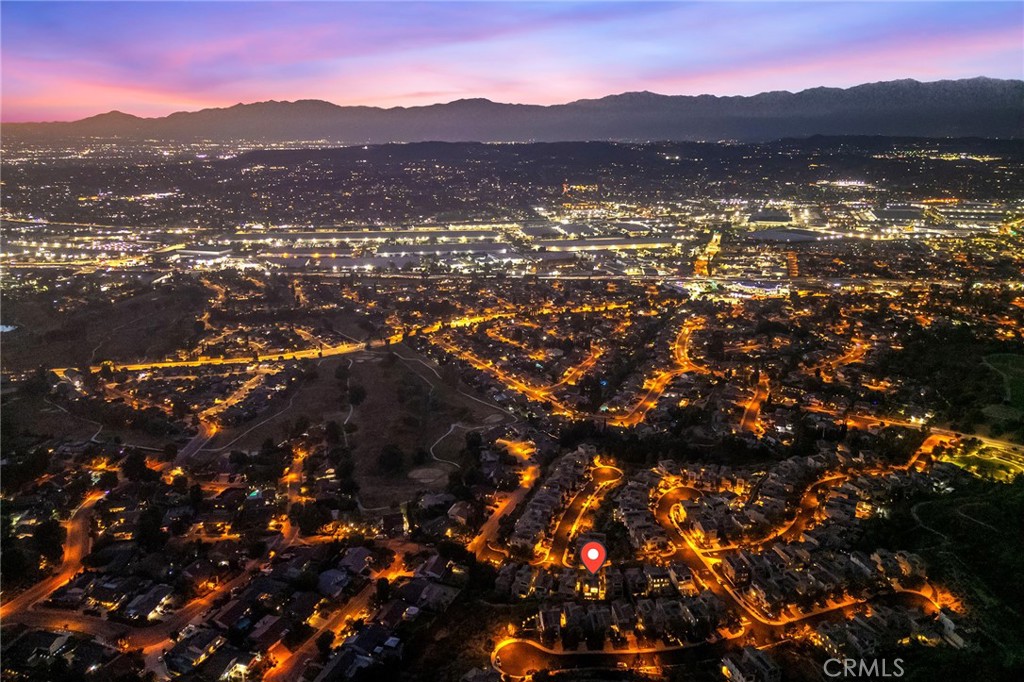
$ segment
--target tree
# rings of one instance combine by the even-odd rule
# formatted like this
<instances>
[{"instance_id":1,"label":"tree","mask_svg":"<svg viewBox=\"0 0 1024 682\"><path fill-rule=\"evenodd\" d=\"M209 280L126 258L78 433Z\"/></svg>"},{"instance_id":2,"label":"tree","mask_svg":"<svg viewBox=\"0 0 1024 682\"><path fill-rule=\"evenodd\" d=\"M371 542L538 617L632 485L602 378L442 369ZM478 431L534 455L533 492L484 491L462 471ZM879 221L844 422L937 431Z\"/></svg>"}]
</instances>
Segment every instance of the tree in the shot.
<instances>
[{"instance_id":1,"label":"tree","mask_svg":"<svg viewBox=\"0 0 1024 682\"><path fill-rule=\"evenodd\" d=\"M139 546L148 551L156 551L163 547L166 541L166 537L162 529L162 521L163 515L159 507L149 506L141 513L135 533L134 540Z\"/></svg>"},{"instance_id":2,"label":"tree","mask_svg":"<svg viewBox=\"0 0 1024 682\"><path fill-rule=\"evenodd\" d=\"M354 461L350 454L346 454L345 456L339 459L336 468L336 479L341 480L354 477L355 467Z\"/></svg>"},{"instance_id":3,"label":"tree","mask_svg":"<svg viewBox=\"0 0 1024 682\"><path fill-rule=\"evenodd\" d=\"M29 578L34 568L22 550L13 542L6 539L4 548L0 555L0 574L2 574L4 581L13 584Z\"/></svg>"},{"instance_id":4,"label":"tree","mask_svg":"<svg viewBox=\"0 0 1024 682\"><path fill-rule=\"evenodd\" d=\"M380 472L389 475L394 475L398 473L402 470L404 463L404 453L396 444L387 444L381 448L377 460L377 467Z\"/></svg>"},{"instance_id":5,"label":"tree","mask_svg":"<svg viewBox=\"0 0 1024 682\"><path fill-rule=\"evenodd\" d=\"M20 384L19 391L22 395L29 396L37 396L44 395L50 390L50 385L46 369L40 365L29 379Z\"/></svg>"},{"instance_id":6,"label":"tree","mask_svg":"<svg viewBox=\"0 0 1024 682\"><path fill-rule=\"evenodd\" d=\"M296 420L291 430L291 437L296 438L302 435L309 429L310 423L310 418L304 415L300 415Z\"/></svg>"},{"instance_id":7,"label":"tree","mask_svg":"<svg viewBox=\"0 0 1024 682\"><path fill-rule=\"evenodd\" d=\"M145 457L141 451L137 450L132 450L126 457L121 467L122 474L128 479L135 482L146 480L151 480L158 478L158 474L148 468Z\"/></svg>"},{"instance_id":8,"label":"tree","mask_svg":"<svg viewBox=\"0 0 1024 682\"><path fill-rule=\"evenodd\" d=\"M191 526L191 520L187 517L179 517L171 521L169 528L169 530L172 536L179 537L185 534Z\"/></svg>"},{"instance_id":9,"label":"tree","mask_svg":"<svg viewBox=\"0 0 1024 682\"><path fill-rule=\"evenodd\" d=\"M63 545L66 538L66 530L56 519L48 519L34 526L32 537L33 548L52 562L59 561L63 555Z\"/></svg>"},{"instance_id":10,"label":"tree","mask_svg":"<svg viewBox=\"0 0 1024 682\"><path fill-rule=\"evenodd\" d=\"M471 498L472 494L464 472L461 470L455 470L449 474L448 481L446 488L449 493L461 500L467 500Z\"/></svg>"},{"instance_id":11,"label":"tree","mask_svg":"<svg viewBox=\"0 0 1024 682\"><path fill-rule=\"evenodd\" d=\"M348 392L349 402L354 406L358 406L363 403L367 395L366 389L362 385L356 384L350 387Z\"/></svg>"},{"instance_id":12,"label":"tree","mask_svg":"<svg viewBox=\"0 0 1024 682\"><path fill-rule=\"evenodd\" d=\"M303 591L316 591L318 586L319 574L313 570L306 570L301 572L295 580L294 583L296 590Z\"/></svg>"},{"instance_id":13,"label":"tree","mask_svg":"<svg viewBox=\"0 0 1024 682\"><path fill-rule=\"evenodd\" d=\"M190 413L191 409L187 401L177 396L171 396L171 408L173 417L180 420L185 418Z\"/></svg>"},{"instance_id":14,"label":"tree","mask_svg":"<svg viewBox=\"0 0 1024 682\"><path fill-rule=\"evenodd\" d=\"M378 603L382 604L386 602L390 599L391 591L391 585L387 578L381 577L376 582L376 598Z\"/></svg>"},{"instance_id":15,"label":"tree","mask_svg":"<svg viewBox=\"0 0 1024 682\"><path fill-rule=\"evenodd\" d=\"M189 505L195 510L199 510L203 501L204 495L200 484L196 483L189 488Z\"/></svg>"},{"instance_id":16,"label":"tree","mask_svg":"<svg viewBox=\"0 0 1024 682\"><path fill-rule=\"evenodd\" d=\"M339 443L342 439L342 433L341 428L337 421L330 420L325 423L325 438L328 444L333 446Z\"/></svg>"},{"instance_id":17,"label":"tree","mask_svg":"<svg viewBox=\"0 0 1024 682\"><path fill-rule=\"evenodd\" d=\"M249 557L253 559L258 559L264 556L267 551L267 546L265 542L261 540L252 540L247 546L247 552Z\"/></svg>"},{"instance_id":18,"label":"tree","mask_svg":"<svg viewBox=\"0 0 1024 682\"><path fill-rule=\"evenodd\" d=\"M97 487L102 490L107 491L111 490L117 487L119 480L118 475L116 471L103 471L100 475L97 482Z\"/></svg>"},{"instance_id":19,"label":"tree","mask_svg":"<svg viewBox=\"0 0 1024 682\"><path fill-rule=\"evenodd\" d=\"M319 532L321 528L332 520L331 510L318 501L306 504L300 503L293 504L289 512L292 522L299 526L302 535L313 535Z\"/></svg>"},{"instance_id":20,"label":"tree","mask_svg":"<svg viewBox=\"0 0 1024 682\"><path fill-rule=\"evenodd\" d=\"M322 656L326 657L330 653L334 640L334 636L333 632L326 630L318 636L316 643L318 650Z\"/></svg>"},{"instance_id":21,"label":"tree","mask_svg":"<svg viewBox=\"0 0 1024 682\"><path fill-rule=\"evenodd\" d=\"M334 372L334 378L340 382L347 381L350 375L349 369L346 365L342 364L337 366Z\"/></svg>"},{"instance_id":22,"label":"tree","mask_svg":"<svg viewBox=\"0 0 1024 682\"><path fill-rule=\"evenodd\" d=\"M45 473L49 466L50 456L46 448L36 448L17 460L4 465L0 479L5 490L16 490ZM8 414L5 409L4 414Z\"/></svg>"}]
</instances>

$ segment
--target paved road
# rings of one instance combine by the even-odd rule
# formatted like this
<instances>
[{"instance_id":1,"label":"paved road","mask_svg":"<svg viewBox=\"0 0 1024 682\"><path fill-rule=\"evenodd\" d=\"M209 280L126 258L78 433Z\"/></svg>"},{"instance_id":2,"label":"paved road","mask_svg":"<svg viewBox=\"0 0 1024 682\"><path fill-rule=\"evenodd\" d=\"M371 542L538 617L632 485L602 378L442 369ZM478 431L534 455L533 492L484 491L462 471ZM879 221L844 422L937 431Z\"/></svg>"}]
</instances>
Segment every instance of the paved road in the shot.
<instances>
[{"instance_id":1,"label":"paved road","mask_svg":"<svg viewBox=\"0 0 1024 682\"><path fill-rule=\"evenodd\" d=\"M584 650L568 652L551 650L531 640L509 639L499 643L492 654L492 665L502 673L514 677L524 677L532 672L544 669L550 670L613 669L655 670L667 665L678 665L721 655L725 647L704 642L680 647L668 647L657 649L630 649L619 651L588 651Z\"/></svg>"},{"instance_id":2,"label":"paved road","mask_svg":"<svg viewBox=\"0 0 1024 682\"><path fill-rule=\"evenodd\" d=\"M388 567L372 575L372 578L362 590L348 600L344 605L329 616L325 623L296 650L291 652L281 647L275 649L275 664L264 676L264 682L275 680L283 681L296 679L308 663L319 651L316 642L320 635L329 631L336 635L334 644L338 645L337 636L346 630L348 622L356 618L370 607L371 601L376 592L376 579L383 577L391 580L408 574L404 571L401 554L396 552L395 558Z\"/></svg>"},{"instance_id":3,"label":"paved road","mask_svg":"<svg viewBox=\"0 0 1024 682\"><path fill-rule=\"evenodd\" d=\"M543 557L531 563L535 565L550 566L569 566L569 550L586 513L594 508L606 491L621 480L623 472L614 466L596 465L592 472L592 478L583 489L578 492L563 513L554 533L551 545Z\"/></svg>"},{"instance_id":4,"label":"paved road","mask_svg":"<svg viewBox=\"0 0 1024 682\"><path fill-rule=\"evenodd\" d=\"M769 381L766 373L762 373L760 379L753 395L746 404L740 424L741 429L749 432L756 433L760 431L758 420L762 404L769 392Z\"/></svg>"},{"instance_id":5,"label":"paved road","mask_svg":"<svg viewBox=\"0 0 1024 682\"><path fill-rule=\"evenodd\" d=\"M210 423L200 420L200 427L195 436L186 443L178 452L174 460L174 466L183 466L195 454L204 447L217 434L217 428Z\"/></svg>"},{"instance_id":6,"label":"paved road","mask_svg":"<svg viewBox=\"0 0 1024 682\"><path fill-rule=\"evenodd\" d=\"M492 549L491 543L496 539L501 519L514 511L539 479L540 467L531 460L535 450L533 443L522 441L511 441L499 440L498 443L504 445L507 451L524 462L526 466L520 480L520 486L510 493L501 493L495 509L480 528L477 534L467 546L467 550L474 553L480 562L500 562L508 555Z\"/></svg>"},{"instance_id":7,"label":"paved road","mask_svg":"<svg viewBox=\"0 0 1024 682\"><path fill-rule=\"evenodd\" d=\"M65 524L67 535L62 563L59 569L51 576L30 587L0 607L0 619L8 620L24 612L36 603L48 597L51 593L74 577L81 570L83 558L89 553L91 545L90 529L92 508L104 496L98 490L89 494Z\"/></svg>"},{"instance_id":8,"label":"paved road","mask_svg":"<svg viewBox=\"0 0 1024 682\"><path fill-rule=\"evenodd\" d=\"M655 407L657 401L676 377L689 372L706 372L706 369L697 365L689 359L689 346L692 332L702 326L703 320L695 318L687 321L673 341L672 354L675 366L657 373L644 384L649 388L626 413L609 418L608 423L614 426L631 427L643 422L648 412ZM591 415L591 417L600 419L602 415Z\"/></svg>"},{"instance_id":9,"label":"paved road","mask_svg":"<svg viewBox=\"0 0 1024 682\"><path fill-rule=\"evenodd\" d=\"M678 502L702 494L697 490L682 486L667 492L655 506L655 516L677 548L676 558L687 564L698 578L719 597L734 604L754 622L754 629L767 636L777 633L777 628L791 623L807 621L857 605L861 600L850 599L842 602L830 603L822 608L802 613L783 613L776 618L768 617L732 588L720 570L720 553L735 550L735 546L719 547L709 550L698 547L687 534L683 533L672 518L671 510ZM744 544L752 548L771 539L800 532L811 519L819 503L821 493L828 487L842 482L846 475L830 474L811 484L805 492L795 519L783 525L765 539ZM915 465L921 456L929 453L943 439L933 435L927 439L904 465L860 472L867 475L884 475L894 470L906 470Z\"/></svg>"}]
</instances>

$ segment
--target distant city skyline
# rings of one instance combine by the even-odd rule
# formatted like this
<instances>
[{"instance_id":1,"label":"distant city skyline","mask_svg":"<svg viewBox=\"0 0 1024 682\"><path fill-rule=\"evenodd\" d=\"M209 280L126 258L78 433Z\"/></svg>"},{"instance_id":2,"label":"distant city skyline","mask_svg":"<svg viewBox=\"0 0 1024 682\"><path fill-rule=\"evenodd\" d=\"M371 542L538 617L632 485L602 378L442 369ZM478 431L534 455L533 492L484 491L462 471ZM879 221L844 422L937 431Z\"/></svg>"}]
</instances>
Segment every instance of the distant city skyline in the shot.
<instances>
[{"instance_id":1,"label":"distant city skyline","mask_svg":"<svg viewBox=\"0 0 1024 682\"><path fill-rule=\"evenodd\" d=\"M140 116L163 116L173 112L269 100L321 99L343 105L413 106L480 97L509 103L554 104L642 89L669 94L749 95L772 90L796 91L818 86L847 87L868 82L909 78L925 81L975 77L1024 78L1024 5L1016 2L792 3L597 3L239 2L205 3L2 3L2 121L72 120L116 109Z\"/></svg>"}]
</instances>

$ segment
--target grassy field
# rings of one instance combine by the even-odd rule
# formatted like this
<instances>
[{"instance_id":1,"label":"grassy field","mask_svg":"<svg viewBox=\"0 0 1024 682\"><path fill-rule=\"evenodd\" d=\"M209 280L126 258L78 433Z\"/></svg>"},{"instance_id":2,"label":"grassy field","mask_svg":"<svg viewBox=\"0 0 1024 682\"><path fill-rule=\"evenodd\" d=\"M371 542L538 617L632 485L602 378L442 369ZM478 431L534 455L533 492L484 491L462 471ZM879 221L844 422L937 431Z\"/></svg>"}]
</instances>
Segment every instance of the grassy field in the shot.
<instances>
[{"instance_id":1,"label":"grassy field","mask_svg":"<svg viewBox=\"0 0 1024 682\"><path fill-rule=\"evenodd\" d=\"M906 546L922 555L929 567L929 574L964 600L965 614L978 626L979 632L973 639L982 645L982 652L989 663L998 668L1024 666L1024 628L1018 611L1021 597L1020 585L1016 578L1022 566L1022 523L1024 507L1024 484L979 483L967 489L918 505L918 514L924 524L934 530L926 532L919 528L906 531ZM976 679L997 679L983 674ZM992 650L988 640L997 644Z\"/></svg>"},{"instance_id":2,"label":"grassy field","mask_svg":"<svg viewBox=\"0 0 1024 682\"><path fill-rule=\"evenodd\" d=\"M964 482L947 494L931 494L894 504L888 517L876 517L863 522L864 535L855 541L857 550L871 551L879 547L911 551L924 559L929 579L941 590L943 603L951 607L966 630L970 646L963 649L944 647L929 648L923 653L901 647L900 654L907 657L905 680L926 682L955 671L961 679L1000 680L1021 679L1012 673L1024 664L1024 622L1019 611L1024 595L1018 576L1024 568L1024 478L1009 484L977 479Z\"/></svg>"},{"instance_id":3,"label":"grassy field","mask_svg":"<svg viewBox=\"0 0 1024 682\"><path fill-rule=\"evenodd\" d=\"M366 401L354 408L351 422L357 429L350 437L363 504L370 507L386 506L411 497L418 491L443 487L447 482L447 474L456 467L429 458L425 464L415 465L411 461L417 449L428 450L435 443L434 453L438 458L456 462L464 467L469 463L461 460L466 430L452 425L460 424L468 428L493 424L500 420L501 413L463 395L439 378L432 368L420 362L422 358L406 347L400 346L395 349L401 358L384 353L362 354L352 362L350 384L363 386L367 392ZM378 471L377 460L381 448L389 444L397 445L405 455L404 471L397 475L387 475Z\"/></svg>"},{"instance_id":4,"label":"grassy field","mask_svg":"<svg viewBox=\"0 0 1024 682\"><path fill-rule=\"evenodd\" d=\"M48 302L41 300L11 302L4 315L5 321L18 326L16 331L4 334L3 365L5 369L30 369L43 365L49 367L74 366L106 360L124 361L150 358L159 360L181 347L184 340L193 333L193 323L200 313L204 303L201 297L183 296L171 289L161 289L109 304L93 305L66 315L60 315L49 308Z\"/></svg>"},{"instance_id":5,"label":"grassy field","mask_svg":"<svg viewBox=\"0 0 1024 682\"><path fill-rule=\"evenodd\" d=\"M986 356L985 361L997 371L1003 378L1006 387L1009 392L1010 404L1018 410L1024 410L1024 356L1011 354L996 354Z\"/></svg>"},{"instance_id":6,"label":"grassy field","mask_svg":"<svg viewBox=\"0 0 1024 682\"><path fill-rule=\"evenodd\" d=\"M1006 421L1013 421L1017 419L1022 415L1022 411L1009 405L999 404L988 405L981 411L990 419Z\"/></svg>"},{"instance_id":7,"label":"grassy field","mask_svg":"<svg viewBox=\"0 0 1024 682\"><path fill-rule=\"evenodd\" d=\"M336 416L340 408L340 391L333 377L334 368L346 359L342 356L322 359L316 367L317 376L296 387L287 399L260 417L237 427L223 430L209 443L208 448L225 448L247 451L258 450L263 442L268 438L276 442L283 440L291 430L292 425L301 416L307 417L314 424Z\"/></svg>"},{"instance_id":8,"label":"grassy field","mask_svg":"<svg viewBox=\"0 0 1024 682\"><path fill-rule=\"evenodd\" d=\"M948 461L980 477L1008 483L1021 473L1022 467L1018 459L1010 453L998 453L990 448L978 453L972 454L955 455L950 457L942 457L943 461Z\"/></svg>"},{"instance_id":9,"label":"grassy field","mask_svg":"<svg viewBox=\"0 0 1024 682\"><path fill-rule=\"evenodd\" d=\"M266 438L281 440L298 418L304 416L314 424L329 420L343 424L347 417L356 430L347 436L356 466L355 478L360 485L362 502L367 508L387 507L410 498L418 491L443 487L455 466L430 459L423 465L412 464L413 453L420 448L427 450L448 432L454 422L468 427L487 426L501 421L501 412L471 399L445 383L427 366L420 362L423 358L403 345L395 348L404 359L390 358L385 351L359 353L323 359L317 367L317 376L301 385L284 404L261 419L220 433L208 447L255 451ZM465 429L457 428L434 448L437 457L458 462L465 442ZM396 445L405 453L403 468L393 476L378 471L378 456L382 447L388 444ZM362 386L366 391L365 401L349 410L346 383L334 377L338 366L350 367L349 384Z\"/></svg>"},{"instance_id":10,"label":"grassy field","mask_svg":"<svg viewBox=\"0 0 1024 682\"><path fill-rule=\"evenodd\" d=\"M120 438L120 442L145 447L161 448L168 443L168 439L155 437L143 432L130 429L100 428L99 424L69 413L40 396L29 396L13 395L5 398L1 409L14 430L19 434L23 432L39 436L73 440L87 440L95 436L99 440L108 441L116 437Z\"/></svg>"}]
</instances>

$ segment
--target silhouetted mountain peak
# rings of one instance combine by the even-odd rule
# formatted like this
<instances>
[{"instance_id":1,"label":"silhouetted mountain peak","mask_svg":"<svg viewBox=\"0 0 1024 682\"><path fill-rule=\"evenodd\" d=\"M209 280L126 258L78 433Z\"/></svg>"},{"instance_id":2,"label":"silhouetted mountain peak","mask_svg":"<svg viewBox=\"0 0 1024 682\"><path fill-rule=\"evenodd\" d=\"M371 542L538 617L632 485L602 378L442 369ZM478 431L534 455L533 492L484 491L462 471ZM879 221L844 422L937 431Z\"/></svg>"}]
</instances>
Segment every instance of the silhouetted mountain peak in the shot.
<instances>
[{"instance_id":1,"label":"silhouetted mountain peak","mask_svg":"<svg viewBox=\"0 0 1024 682\"><path fill-rule=\"evenodd\" d=\"M467 106L472 105L491 105L496 103L486 98L459 98L461 99L453 100L447 104L452 105Z\"/></svg>"},{"instance_id":2,"label":"silhouetted mountain peak","mask_svg":"<svg viewBox=\"0 0 1024 682\"><path fill-rule=\"evenodd\" d=\"M614 100L622 102L647 102L664 100L670 96L643 90L645 91L635 91L622 93L618 95L613 95L602 99L610 100Z\"/></svg>"},{"instance_id":3,"label":"silhouetted mountain peak","mask_svg":"<svg viewBox=\"0 0 1024 682\"><path fill-rule=\"evenodd\" d=\"M932 137L1023 137L1024 81L974 78L921 83L911 79L864 84L849 88L817 87L798 92L774 91L751 96L669 95L638 91L550 106L498 103L485 98L464 98L443 104L387 108L338 105L315 98L291 102L272 100L172 114L162 118L140 118L117 111L69 123L5 124L5 134L19 136L99 136L177 140L196 139L290 141L317 139L346 144L433 140L440 141L713 140L722 139L759 140L816 135L878 135Z\"/></svg>"},{"instance_id":4,"label":"silhouetted mountain peak","mask_svg":"<svg viewBox=\"0 0 1024 682\"><path fill-rule=\"evenodd\" d=\"M108 112L99 114L83 119L78 122L93 121L117 122L130 121L138 121L145 120L140 117L117 110L113 110Z\"/></svg>"}]
</instances>

